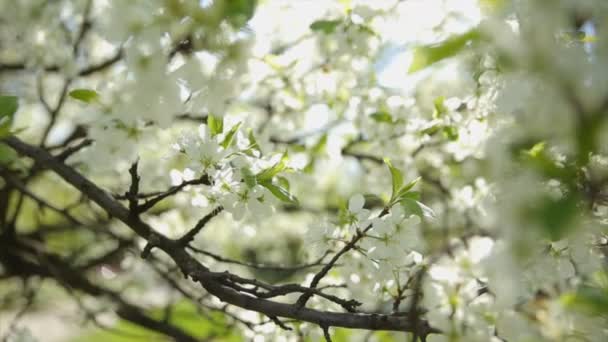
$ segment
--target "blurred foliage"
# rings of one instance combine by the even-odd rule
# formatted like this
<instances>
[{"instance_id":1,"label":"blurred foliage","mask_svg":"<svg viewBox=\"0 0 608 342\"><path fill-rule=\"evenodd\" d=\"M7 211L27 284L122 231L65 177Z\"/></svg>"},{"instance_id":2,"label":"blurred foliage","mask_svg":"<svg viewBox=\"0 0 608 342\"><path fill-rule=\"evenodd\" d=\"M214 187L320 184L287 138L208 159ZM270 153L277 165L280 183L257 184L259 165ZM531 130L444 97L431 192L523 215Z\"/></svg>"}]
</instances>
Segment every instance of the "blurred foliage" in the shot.
<instances>
[{"instance_id":1,"label":"blurred foliage","mask_svg":"<svg viewBox=\"0 0 608 342\"><path fill-rule=\"evenodd\" d=\"M168 320L166 322L172 324L199 339L214 339L218 341L235 342L244 341L238 330L227 325L226 317L221 312L200 312L193 303L186 301L181 301L173 306ZM167 341L167 338L162 335L135 325L121 319L111 330L104 330L96 329L86 333L72 340L71 342L110 342ZM165 311L161 309L155 309L150 311L149 316L155 319L161 320L165 318Z\"/></svg>"}]
</instances>

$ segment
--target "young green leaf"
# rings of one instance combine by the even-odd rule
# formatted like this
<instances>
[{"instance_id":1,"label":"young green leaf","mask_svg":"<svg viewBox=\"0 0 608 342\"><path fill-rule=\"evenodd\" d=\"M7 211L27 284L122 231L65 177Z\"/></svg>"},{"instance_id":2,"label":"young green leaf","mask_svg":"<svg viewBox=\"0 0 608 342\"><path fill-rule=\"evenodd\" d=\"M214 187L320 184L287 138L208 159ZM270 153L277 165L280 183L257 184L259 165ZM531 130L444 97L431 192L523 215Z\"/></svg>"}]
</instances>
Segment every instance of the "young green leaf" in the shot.
<instances>
[{"instance_id":1,"label":"young green leaf","mask_svg":"<svg viewBox=\"0 0 608 342\"><path fill-rule=\"evenodd\" d=\"M411 190L417 183L417 182L422 178L418 177L399 189L399 190L395 197L396 200L400 200L403 196L407 194L409 190Z\"/></svg>"},{"instance_id":2,"label":"young green leaf","mask_svg":"<svg viewBox=\"0 0 608 342\"><path fill-rule=\"evenodd\" d=\"M458 132L458 128L454 126L444 126L443 129L443 134L448 140L453 141L458 140L459 134Z\"/></svg>"},{"instance_id":3,"label":"young green leaf","mask_svg":"<svg viewBox=\"0 0 608 342\"><path fill-rule=\"evenodd\" d=\"M444 104L445 98L444 96L438 96L434 101L434 109L433 118L438 118L442 116L447 112L447 109Z\"/></svg>"},{"instance_id":4,"label":"young green leaf","mask_svg":"<svg viewBox=\"0 0 608 342\"><path fill-rule=\"evenodd\" d=\"M403 176L401 172L401 171L394 167L388 158L385 158L384 161L389 168L390 172L391 172L392 182L392 188L391 201L392 203L394 199L396 199L400 189L401 189L403 182Z\"/></svg>"},{"instance_id":5,"label":"young green leaf","mask_svg":"<svg viewBox=\"0 0 608 342\"><path fill-rule=\"evenodd\" d=\"M314 31L321 32L326 34L330 34L335 31L336 27L343 21L341 20L319 20L314 22L309 26L312 31Z\"/></svg>"},{"instance_id":6,"label":"young green leaf","mask_svg":"<svg viewBox=\"0 0 608 342\"><path fill-rule=\"evenodd\" d=\"M288 154L284 153L282 157L277 163L270 167L262 171L256 175L257 179L261 182L270 181L276 175L287 168Z\"/></svg>"},{"instance_id":7,"label":"young green leaf","mask_svg":"<svg viewBox=\"0 0 608 342\"><path fill-rule=\"evenodd\" d=\"M453 36L442 42L427 46L422 46L415 49L412 63L407 73L412 73L420 70L440 61L454 56L464 49L470 42L474 42L480 39L480 33L478 29L474 29L462 34Z\"/></svg>"},{"instance_id":8,"label":"young green leaf","mask_svg":"<svg viewBox=\"0 0 608 342\"><path fill-rule=\"evenodd\" d=\"M375 121L379 123L393 123L393 117L387 112L383 111L379 111L370 115L371 118Z\"/></svg>"},{"instance_id":9,"label":"young green leaf","mask_svg":"<svg viewBox=\"0 0 608 342\"><path fill-rule=\"evenodd\" d=\"M97 102L99 99L99 95L96 91L88 89L76 89L71 91L70 91L68 95L72 98L86 103L90 103Z\"/></svg>"},{"instance_id":10,"label":"young green leaf","mask_svg":"<svg viewBox=\"0 0 608 342\"><path fill-rule=\"evenodd\" d=\"M9 165L15 160L18 158L18 154L11 148L7 145L3 144L0 144L0 165Z\"/></svg>"},{"instance_id":11,"label":"young green leaf","mask_svg":"<svg viewBox=\"0 0 608 342\"><path fill-rule=\"evenodd\" d=\"M0 96L0 138L10 135L10 129L13 121L14 115L18 108L18 98L14 96Z\"/></svg>"},{"instance_id":12,"label":"young green leaf","mask_svg":"<svg viewBox=\"0 0 608 342\"><path fill-rule=\"evenodd\" d=\"M248 168L243 167L240 171L246 184L249 188L253 188L257 183L257 181L256 177L250 169Z\"/></svg>"},{"instance_id":13,"label":"young green leaf","mask_svg":"<svg viewBox=\"0 0 608 342\"><path fill-rule=\"evenodd\" d=\"M287 178L280 176L279 176L275 179L277 179L278 183L280 186L288 191L290 190L290 183Z\"/></svg>"},{"instance_id":14,"label":"young green leaf","mask_svg":"<svg viewBox=\"0 0 608 342\"><path fill-rule=\"evenodd\" d=\"M419 201L408 197L403 197L399 202L404 209L406 213L416 215L422 218L434 218L435 214L432 209L425 205Z\"/></svg>"},{"instance_id":15,"label":"young green leaf","mask_svg":"<svg viewBox=\"0 0 608 342\"><path fill-rule=\"evenodd\" d=\"M257 4L257 0L231 0L227 1L224 1L224 15L228 22L234 27L239 28L245 25L252 17L255 11L255 8Z\"/></svg>"},{"instance_id":16,"label":"young green leaf","mask_svg":"<svg viewBox=\"0 0 608 342\"><path fill-rule=\"evenodd\" d=\"M247 150L244 152L248 155L252 156L256 155L252 152L256 150L259 154L258 156L262 154L262 152L253 132L253 131L250 127L248 130L248 134L249 146Z\"/></svg>"},{"instance_id":17,"label":"young green leaf","mask_svg":"<svg viewBox=\"0 0 608 342\"><path fill-rule=\"evenodd\" d=\"M275 196L275 197L284 202L289 203L294 205L298 205L298 201L296 197L289 193L289 191L282 187L274 184L269 181L266 181L259 184L266 188Z\"/></svg>"},{"instance_id":18,"label":"young green leaf","mask_svg":"<svg viewBox=\"0 0 608 342\"><path fill-rule=\"evenodd\" d=\"M318 155L322 153L325 150L327 143L328 136L326 132L325 134L323 134L317 143L312 147L311 151L313 155Z\"/></svg>"},{"instance_id":19,"label":"young green leaf","mask_svg":"<svg viewBox=\"0 0 608 342\"><path fill-rule=\"evenodd\" d=\"M234 136L242 123L239 122L231 128L231 129L226 135L224 139L221 144L225 149L231 146L233 142L234 138Z\"/></svg>"},{"instance_id":20,"label":"young green leaf","mask_svg":"<svg viewBox=\"0 0 608 342\"><path fill-rule=\"evenodd\" d=\"M215 136L222 133L223 131L223 117L219 118L213 115L208 115L207 120L207 124L209 128L210 132L212 136Z\"/></svg>"}]
</instances>

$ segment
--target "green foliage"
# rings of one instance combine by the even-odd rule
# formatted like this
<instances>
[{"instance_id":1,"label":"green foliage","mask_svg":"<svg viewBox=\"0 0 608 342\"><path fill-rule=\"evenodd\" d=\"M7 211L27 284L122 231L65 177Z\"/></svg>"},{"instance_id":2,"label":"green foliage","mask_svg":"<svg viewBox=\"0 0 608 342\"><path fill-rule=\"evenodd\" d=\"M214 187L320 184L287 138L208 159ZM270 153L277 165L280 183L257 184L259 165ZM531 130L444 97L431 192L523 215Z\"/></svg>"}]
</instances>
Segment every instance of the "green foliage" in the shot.
<instances>
[{"instance_id":1,"label":"green foliage","mask_svg":"<svg viewBox=\"0 0 608 342\"><path fill-rule=\"evenodd\" d=\"M229 132L228 131L224 139L220 145L226 149L232 145L234 136L238 130L241 124L240 122L239 122L231 128Z\"/></svg>"},{"instance_id":2,"label":"green foliage","mask_svg":"<svg viewBox=\"0 0 608 342\"><path fill-rule=\"evenodd\" d=\"M608 290L604 288L600 288L588 286L581 286L576 292L563 295L560 299L566 307L592 315L599 315L608 317Z\"/></svg>"},{"instance_id":3,"label":"green foliage","mask_svg":"<svg viewBox=\"0 0 608 342\"><path fill-rule=\"evenodd\" d=\"M76 89L71 91L70 91L68 95L72 98L86 103L90 103L97 102L99 99L99 95L96 91L88 89Z\"/></svg>"},{"instance_id":4,"label":"green foliage","mask_svg":"<svg viewBox=\"0 0 608 342\"><path fill-rule=\"evenodd\" d=\"M264 182L272 180L272 178L282 171L286 170L287 166L288 157L288 153L284 153L280 160L272 166L262 171L255 176L259 182Z\"/></svg>"},{"instance_id":5,"label":"green foliage","mask_svg":"<svg viewBox=\"0 0 608 342\"><path fill-rule=\"evenodd\" d=\"M0 144L0 165L9 165L18 158L18 155L13 149L8 146L4 144Z\"/></svg>"},{"instance_id":6,"label":"green foliage","mask_svg":"<svg viewBox=\"0 0 608 342\"><path fill-rule=\"evenodd\" d=\"M241 168L241 170L240 170L246 185L250 188L253 188L257 183L256 177L249 168Z\"/></svg>"},{"instance_id":7,"label":"green foliage","mask_svg":"<svg viewBox=\"0 0 608 342\"><path fill-rule=\"evenodd\" d=\"M257 3L257 0L224 0L224 16L229 23L234 27L239 28L243 26L253 17Z\"/></svg>"},{"instance_id":8,"label":"green foliage","mask_svg":"<svg viewBox=\"0 0 608 342\"><path fill-rule=\"evenodd\" d=\"M433 103L434 103L434 109L433 118L439 118L445 114L446 112L447 114L447 109L444 104L445 98L444 96L440 96L435 99Z\"/></svg>"},{"instance_id":9,"label":"green foliage","mask_svg":"<svg viewBox=\"0 0 608 342\"><path fill-rule=\"evenodd\" d=\"M392 124L393 122L393 118L391 114L385 111L377 111L379 112L375 112L369 116L375 121L381 123L387 123Z\"/></svg>"},{"instance_id":10,"label":"green foliage","mask_svg":"<svg viewBox=\"0 0 608 342\"><path fill-rule=\"evenodd\" d=\"M395 199L397 194L403 183L403 176L400 170L394 167L388 158L384 160L388 167L390 171L392 179L392 185L391 202Z\"/></svg>"},{"instance_id":11,"label":"green foliage","mask_svg":"<svg viewBox=\"0 0 608 342\"><path fill-rule=\"evenodd\" d=\"M333 33L338 26L342 23L342 20L337 19L339 20L318 20L314 22L309 26L311 30L317 32L321 32L325 34L329 34Z\"/></svg>"},{"instance_id":12,"label":"green foliage","mask_svg":"<svg viewBox=\"0 0 608 342\"><path fill-rule=\"evenodd\" d=\"M229 342L238 342L243 340L236 330L228 326L225 316L218 312L205 315L201 315L197 308L191 303L186 301L182 301L174 305L168 323L172 324L182 329L193 336L202 340L208 338L214 337L218 340ZM123 342L166 341L166 337L155 332L122 320L111 330L90 332L71 341L74 342ZM160 309L156 309L149 312L150 317L159 320L164 319L164 311Z\"/></svg>"},{"instance_id":13,"label":"green foliage","mask_svg":"<svg viewBox=\"0 0 608 342\"><path fill-rule=\"evenodd\" d=\"M289 192L290 185L287 179L277 175L287 169L288 154L286 152L276 164L254 175L250 169L246 168L242 168L241 171L243 178L248 187L251 188L258 184L269 190L275 197L284 202L295 205L299 204L298 199ZM276 179L276 182L272 181Z\"/></svg>"},{"instance_id":14,"label":"green foliage","mask_svg":"<svg viewBox=\"0 0 608 342\"><path fill-rule=\"evenodd\" d=\"M529 209L530 219L539 223L543 233L549 238L554 241L560 240L575 226L573 223L578 211L579 199L576 193L569 193L558 199L548 197L541 201L538 207Z\"/></svg>"},{"instance_id":15,"label":"green foliage","mask_svg":"<svg viewBox=\"0 0 608 342\"><path fill-rule=\"evenodd\" d=\"M279 185L274 184L269 181L263 181L258 184L268 189L275 197L284 202L295 205L298 205L299 203L296 197L289 193L289 191L283 187Z\"/></svg>"},{"instance_id":16,"label":"green foliage","mask_svg":"<svg viewBox=\"0 0 608 342\"><path fill-rule=\"evenodd\" d=\"M249 146L247 150L245 152L247 155L252 156L254 155L254 151L258 152L261 155L262 152L255 136L252 129L250 127L248 130L248 134Z\"/></svg>"},{"instance_id":17,"label":"green foliage","mask_svg":"<svg viewBox=\"0 0 608 342\"><path fill-rule=\"evenodd\" d=\"M223 117L217 117L213 115L208 115L207 120L207 124L209 128L212 137L222 133L223 131Z\"/></svg>"},{"instance_id":18,"label":"green foliage","mask_svg":"<svg viewBox=\"0 0 608 342\"><path fill-rule=\"evenodd\" d=\"M12 124L14 116L18 108L18 98L14 96L8 96L0 95L0 138L5 137L11 134L10 131ZM0 153L0 160L2 157Z\"/></svg>"},{"instance_id":19,"label":"green foliage","mask_svg":"<svg viewBox=\"0 0 608 342\"><path fill-rule=\"evenodd\" d=\"M458 129L457 127L448 125L446 126L444 126L442 130L444 136L449 140L453 141L457 140L459 136Z\"/></svg>"},{"instance_id":20,"label":"green foliage","mask_svg":"<svg viewBox=\"0 0 608 342\"><path fill-rule=\"evenodd\" d=\"M416 72L442 60L455 56L471 43L480 40L480 34L478 29L473 29L463 34L453 36L442 42L435 44L426 46L422 46L415 49L412 63L408 71L410 73Z\"/></svg>"},{"instance_id":21,"label":"green foliage","mask_svg":"<svg viewBox=\"0 0 608 342\"><path fill-rule=\"evenodd\" d=\"M410 198L411 194L409 191L416 185L420 178L417 178L410 182L404 185L404 179L401 171L392 165L389 159L384 160L387 165L390 171L392 180L392 190L391 197L389 203L389 207L399 202L405 198Z\"/></svg>"}]
</instances>

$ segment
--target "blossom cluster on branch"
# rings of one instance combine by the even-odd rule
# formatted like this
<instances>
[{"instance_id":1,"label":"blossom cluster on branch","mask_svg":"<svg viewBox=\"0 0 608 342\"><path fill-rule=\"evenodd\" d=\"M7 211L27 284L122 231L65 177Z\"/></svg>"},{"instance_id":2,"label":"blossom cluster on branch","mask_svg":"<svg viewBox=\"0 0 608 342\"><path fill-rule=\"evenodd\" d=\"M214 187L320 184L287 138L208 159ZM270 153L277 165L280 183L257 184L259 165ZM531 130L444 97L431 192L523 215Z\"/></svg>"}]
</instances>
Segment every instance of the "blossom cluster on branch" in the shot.
<instances>
[{"instance_id":1,"label":"blossom cluster on branch","mask_svg":"<svg viewBox=\"0 0 608 342\"><path fill-rule=\"evenodd\" d=\"M130 339L294 341L306 340L425 341L604 341L608 339L608 150L608 33L608 5L602 0L346 0L324 1L251 0L20 0L0 0L0 316L5 306L10 315L0 334L6 341L28 341L45 335L22 322L35 307L69 302L90 330L74 329L74 340L126 338Z\"/></svg>"}]
</instances>

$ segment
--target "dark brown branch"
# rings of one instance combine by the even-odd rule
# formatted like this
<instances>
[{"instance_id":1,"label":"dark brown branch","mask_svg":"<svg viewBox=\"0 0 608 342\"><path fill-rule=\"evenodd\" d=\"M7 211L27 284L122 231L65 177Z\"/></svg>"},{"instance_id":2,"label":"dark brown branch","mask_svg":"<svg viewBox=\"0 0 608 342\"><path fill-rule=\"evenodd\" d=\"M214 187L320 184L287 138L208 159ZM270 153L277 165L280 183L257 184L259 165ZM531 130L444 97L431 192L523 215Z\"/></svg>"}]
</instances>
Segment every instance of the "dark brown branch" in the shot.
<instances>
[{"instance_id":1,"label":"dark brown branch","mask_svg":"<svg viewBox=\"0 0 608 342\"><path fill-rule=\"evenodd\" d=\"M194 247L188 246L187 248L195 252L209 257L217 261L225 263L238 265L254 269L263 270L280 271L297 271L305 269L324 265L322 262L329 253L328 250L319 258L311 263L293 266L250 263L223 257L219 255Z\"/></svg>"},{"instance_id":2,"label":"dark brown branch","mask_svg":"<svg viewBox=\"0 0 608 342\"><path fill-rule=\"evenodd\" d=\"M82 21L75 41L72 48L73 56L77 57L79 53L81 45L84 40L86 35L92 26L90 20L90 15L92 7L93 0L88 0L85 5Z\"/></svg>"},{"instance_id":3,"label":"dark brown branch","mask_svg":"<svg viewBox=\"0 0 608 342\"><path fill-rule=\"evenodd\" d=\"M63 216L71 222L80 225L81 223L65 209L62 209L55 206L48 201L40 197L29 190L17 177L13 175L7 170L0 166L0 173L5 180L12 185L24 195L30 198L40 206L45 207Z\"/></svg>"},{"instance_id":4,"label":"dark brown branch","mask_svg":"<svg viewBox=\"0 0 608 342\"><path fill-rule=\"evenodd\" d=\"M177 242L157 233L146 223L130 215L129 210L75 170L59 161L43 149L27 144L15 137L9 137L2 140L8 145L14 149L20 154L33 159L39 164L43 164L99 205L111 215L124 223L140 236L149 241L169 255L185 275L200 283L208 292L224 302L249 310L255 311L270 317L284 317L313 323L318 325L373 330L388 330L408 332L416 331L421 336L440 331L429 326L426 321L420 320L414 325L407 317L386 314L342 313L311 309L293 304L277 302L241 293L223 284L222 274L215 274L185 251Z\"/></svg>"},{"instance_id":5,"label":"dark brown branch","mask_svg":"<svg viewBox=\"0 0 608 342\"><path fill-rule=\"evenodd\" d=\"M178 240L178 243L183 246L188 245L203 228L207 225L209 221L223 211L223 206L218 206L209 213L199 220L195 226L183 236Z\"/></svg>"},{"instance_id":6,"label":"dark brown branch","mask_svg":"<svg viewBox=\"0 0 608 342\"><path fill-rule=\"evenodd\" d=\"M124 54L122 49L119 49L117 53L112 57L108 59L97 64L91 65L79 71L78 76L84 77L104 70L112 66L118 62L123 58Z\"/></svg>"},{"instance_id":7,"label":"dark brown branch","mask_svg":"<svg viewBox=\"0 0 608 342\"><path fill-rule=\"evenodd\" d=\"M364 237L366 232L372 228L371 223L362 231L358 231L346 245L337 253L332 258L313 278L310 285L310 288L316 288L320 282L336 264L340 257L356 247L357 243ZM298 300L296 304L299 307L303 307L313 294L314 293L310 291L303 294ZM383 217L389 213L389 211L386 207L379 215L379 217Z\"/></svg>"},{"instance_id":8,"label":"dark brown branch","mask_svg":"<svg viewBox=\"0 0 608 342\"><path fill-rule=\"evenodd\" d=\"M137 208L139 212L145 212L153 207L158 203L164 199L168 197L173 195L182 190L186 187L192 185L210 185L210 181L207 175L203 175L202 177L188 181L185 181L178 185L170 188L167 191L163 192L145 195L146 194L139 194L138 197L147 197L156 196L153 198L149 199ZM119 199L126 198L123 196L115 196Z\"/></svg>"}]
</instances>

